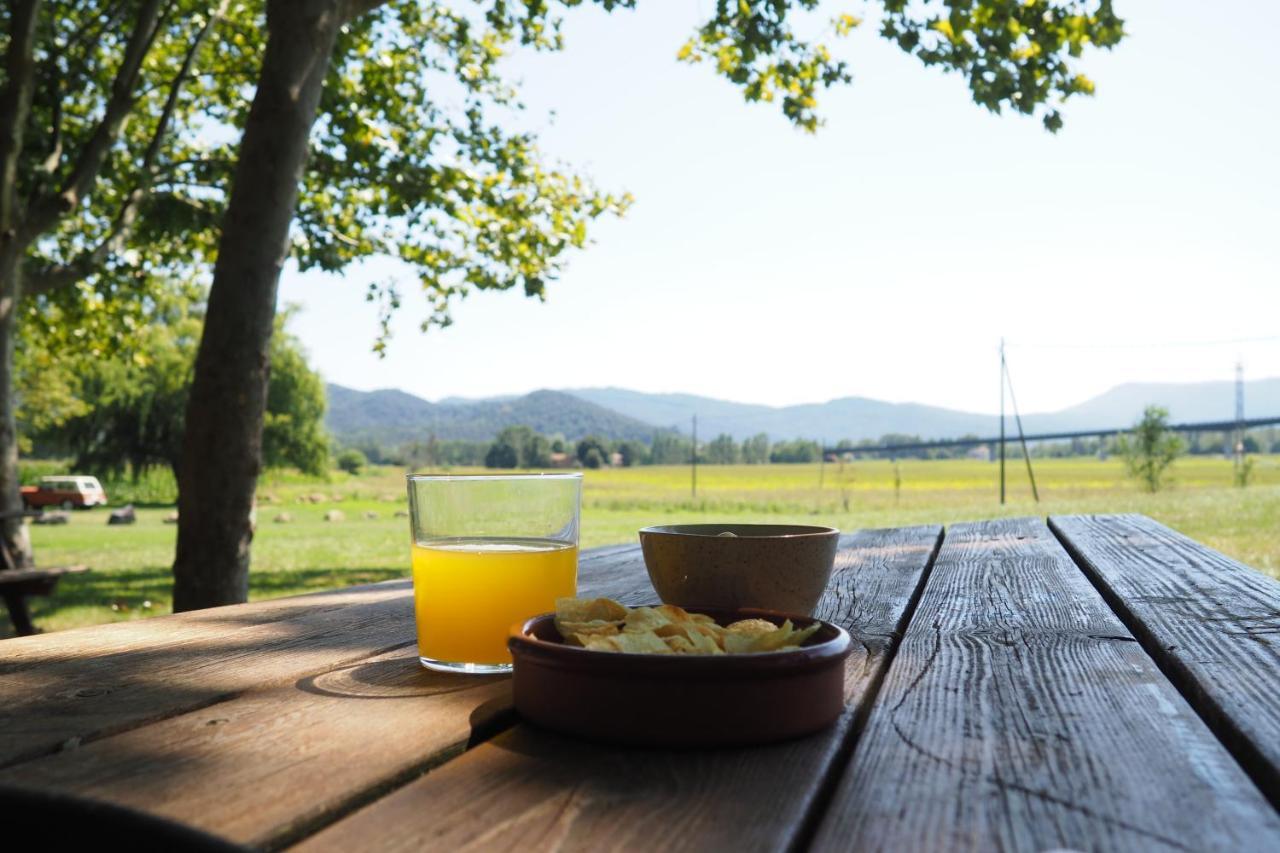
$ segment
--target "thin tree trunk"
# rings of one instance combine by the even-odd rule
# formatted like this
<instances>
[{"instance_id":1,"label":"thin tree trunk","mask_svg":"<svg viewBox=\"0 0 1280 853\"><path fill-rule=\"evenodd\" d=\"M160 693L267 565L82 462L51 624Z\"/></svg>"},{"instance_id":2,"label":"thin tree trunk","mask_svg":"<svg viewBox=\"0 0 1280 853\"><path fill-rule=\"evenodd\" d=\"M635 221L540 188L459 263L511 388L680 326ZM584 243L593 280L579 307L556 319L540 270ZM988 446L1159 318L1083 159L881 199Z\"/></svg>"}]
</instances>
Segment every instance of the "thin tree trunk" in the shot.
<instances>
[{"instance_id":1,"label":"thin tree trunk","mask_svg":"<svg viewBox=\"0 0 1280 853\"><path fill-rule=\"evenodd\" d=\"M0 93L0 509L7 512L21 509L18 473L18 451L13 382L13 367L18 308L22 290L22 263L26 248L19 236L21 221L17 188L18 168L34 85L34 42L39 0L10 3L8 43L4 58L5 84ZM16 517L0 521L0 537L19 567L32 565L32 556L26 526Z\"/></svg>"},{"instance_id":2,"label":"thin tree trunk","mask_svg":"<svg viewBox=\"0 0 1280 853\"><path fill-rule=\"evenodd\" d=\"M174 571L174 611L180 611L247 601L254 493L261 464L262 432L270 365L269 354L280 272L287 255L288 234L322 86L342 18L340 0L274 0L267 5L268 36L259 83L243 135L220 243L188 407L179 480L179 529Z\"/></svg>"},{"instance_id":3,"label":"thin tree trunk","mask_svg":"<svg viewBox=\"0 0 1280 853\"><path fill-rule=\"evenodd\" d=\"M15 415L15 399L12 386L15 337L17 333L17 298L20 291L21 256L11 247L0 248L0 359L7 369L0 369L0 510L10 512L22 509L18 473L18 439ZM17 568L29 567L34 563L27 529L20 517L10 517L1 522L4 546L13 557Z\"/></svg>"}]
</instances>

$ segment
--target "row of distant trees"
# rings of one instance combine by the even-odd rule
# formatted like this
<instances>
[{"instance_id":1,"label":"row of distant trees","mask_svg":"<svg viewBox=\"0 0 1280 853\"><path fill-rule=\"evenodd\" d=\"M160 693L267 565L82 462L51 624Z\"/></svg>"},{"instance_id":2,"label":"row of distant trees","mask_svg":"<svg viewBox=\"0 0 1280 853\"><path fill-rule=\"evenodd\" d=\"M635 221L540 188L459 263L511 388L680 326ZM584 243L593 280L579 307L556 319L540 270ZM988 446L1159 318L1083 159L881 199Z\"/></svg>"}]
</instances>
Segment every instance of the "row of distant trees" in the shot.
<instances>
[{"instance_id":1,"label":"row of distant trees","mask_svg":"<svg viewBox=\"0 0 1280 853\"><path fill-rule=\"evenodd\" d=\"M115 478L130 476L135 482L152 467L179 469L193 371L204 322L203 289L193 286L181 293L157 294L152 309L152 321L133 333L139 343L137 350L123 351L107 348L92 358L64 359L58 345L35 334L25 338L16 359L21 405L18 409L21 447L26 457L69 459L74 471ZM270 350L272 364L262 436L262 463L267 468L292 467L309 474L324 475L332 465L332 441L323 424L326 403L322 379L309 365L299 341L285 330L288 312L277 315Z\"/></svg>"},{"instance_id":2,"label":"row of distant trees","mask_svg":"<svg viewBox=\"0 0 1280 853\"><path fill-rule=\"evenodd\" d=\"M544 468L579 465L586 468L613 466L628 467L641 465L688 464L692 455L692 440L673 432L659 431L649 443L633 439L611 440L594 434L575 441L560 435L542 435L526 425L506 427L493 441L444 440L431 436L426 441L410 442L392 449L375 444L366 444L356 447L372 463L403 465L410 468L462 466L483 466L493 468ZM722 434L707 442L699 442L698 459L699 464L756 464L817 462L821 456L821 445L817 441L802 439L774 442L762 433L739 442L729 434Z\"/></svg>"},{"instance_id":3,"label":"row of distant trees","mask_svg":"<svg viewBox=\"0 0 1280 853\"><path fill-rule=\"evenodd\" d=\"M506 427L492 442L430 438L390 448L372 443L356 445L362 457L375 464L391 464L414 468L445 467L474 467L540 469L566 465L589 467L688 464L692 456L692 440L673 432L658 432L649 443L628 439L612 441L593 435L573 442L562 435L542 435L526 425ZM764 432L740 441L726 433L698 445L698 464L768 464L813 463L821 459L822 446L817 440L799 439L773 442ZM962 458L971 453L972 447L927 448L891 453L869 449L880 445L921 443L921 436L889 433L876 440L841 440L833 448L842 456L858 458L933 459ZM1056 458L1123 455L1125 448L1121 436L1035 443L1028 449L1032 458ZM1221 433L1192 434L1180 446L1179 452L1200 455L1222 454L1231 436ZM1280 429L1261 429L1247 433L1243 441L1244 453L1280 453ZM1009 458L1021 458L1021 448L1013 438L1007 447Z\"/></svg>"}]
</instances>

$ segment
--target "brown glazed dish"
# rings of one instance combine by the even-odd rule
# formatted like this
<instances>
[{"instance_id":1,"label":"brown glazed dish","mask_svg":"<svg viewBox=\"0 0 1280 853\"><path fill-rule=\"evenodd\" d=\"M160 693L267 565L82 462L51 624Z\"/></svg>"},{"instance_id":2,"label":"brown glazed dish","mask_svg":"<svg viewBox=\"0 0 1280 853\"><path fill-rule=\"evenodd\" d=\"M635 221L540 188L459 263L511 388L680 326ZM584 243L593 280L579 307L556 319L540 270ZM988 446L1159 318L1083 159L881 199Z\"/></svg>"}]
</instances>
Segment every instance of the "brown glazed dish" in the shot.
<instances>
[{"instance_id":1,"label":"brown glazed dish","mask_svg":"<svg viewBox=\"0 0 1280 853\"><path fill-rule=\"evenodd\" d=\"M648 655L592 651L564 644L550 614L535 617L513 630L508 642L514 662L513 691L516 710L529 721L549 729L598 741L652 746L703 747L765 743L792 738L818 731L833 723L843 710L844 662L852 643L846 631L825 621L803 648L743 655ZM721 611L700 609L724 625L743 618L761 617L780 625L788 617L801 628L817 620L762 610Z\"/></svg>"},{"instance_id":2,"label":"brown glazed dish","mask_svg":"<svg viewBox=\"0 0 1280 853\"><path fill-rule=\"evenodd\" d=\"M663 602L687 608L743 609L752 608L811 615L828 584L837 548L839 533L835 528L803 525L747 524L684 524L648 527L639 532L644 561L652 583Z\"/></svg>"}]
</instances>

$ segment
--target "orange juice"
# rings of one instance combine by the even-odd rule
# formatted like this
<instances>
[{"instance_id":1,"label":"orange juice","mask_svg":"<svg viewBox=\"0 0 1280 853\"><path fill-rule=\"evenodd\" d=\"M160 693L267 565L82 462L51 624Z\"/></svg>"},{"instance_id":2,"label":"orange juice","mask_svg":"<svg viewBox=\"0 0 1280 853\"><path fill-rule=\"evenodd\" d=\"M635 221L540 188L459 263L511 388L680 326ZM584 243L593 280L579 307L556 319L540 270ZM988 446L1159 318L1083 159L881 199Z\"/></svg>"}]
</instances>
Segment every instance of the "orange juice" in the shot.
<instances>
[{"instance_id":1,"label":"orange juice","mask_svg":"<svg viewBox=\"0 0 1280 853\"><path fill-rule=\"evenodd\" d=\"M556 598L576 595L577 547L560 541L532 539L463 538L412 545L412 559L419 656L434 661L481 664L511 663L506 641L510 627L537 614L553 610Z\"/></svg>"}]
</instances>

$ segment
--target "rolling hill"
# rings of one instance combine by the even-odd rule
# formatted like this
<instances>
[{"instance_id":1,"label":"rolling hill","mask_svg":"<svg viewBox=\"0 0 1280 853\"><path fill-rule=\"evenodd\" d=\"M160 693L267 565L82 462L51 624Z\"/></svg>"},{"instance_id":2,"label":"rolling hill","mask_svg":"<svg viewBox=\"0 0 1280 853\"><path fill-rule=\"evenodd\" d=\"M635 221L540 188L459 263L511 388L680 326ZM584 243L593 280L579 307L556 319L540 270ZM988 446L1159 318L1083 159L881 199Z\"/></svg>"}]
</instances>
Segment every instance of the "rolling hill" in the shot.
<instances>
[{"instance_id":1,"label":"rolling hill","mask_svg":"<svg viewBox=\"0 0 1280 853\"><path fill-rule=\"evenodd\" d=\"M926 439L956 437L969 433L987 436L998 432L998 417L912 403L892 403L861 397L847 397L820 403L778 407L733 402L685 394L652 394L611 387L565 390L570 394L641 421L689 432L691 415L698 414L700 435L713 436L724 431L740 439L762 432L775 439L804 437L828 440L878 438L889 433L913 434ZM1196 383L1133 383L1121 385L1074 406L1055 412L1023 415L1023 424L1028 433L1128 426L1137 420L1145 406L1153 403L1168 407L1173 422L1228 420L1234 416L1234 384L1230 382ZM1280 377L1246 382L1246 417L1280 416Z\"/></svg>"},{"instance_id":2,"label":"rolling hill","mask_svg":"<svg viewBox=\"0 0 1280 853\"><path fill-rule=\"evenodd\" d=\"M389 446L412 440L426 440L432 433L439 439L491 440L503 427L522 423L546 435L560 434L573 441L593 433L612 440L631 439L648 441L652 439L656 427L571 395L556 391L540 390L523 396L474 401L453 400L434 403L399 390L358 391L330 383L326 388L328 403L326 422L329 431L343 443L352 444L371 442Z\"/></svg>"},{"instance_id":3,"label":"rolling hill","mask_svg":"<svg viewBox=\"0 0 1280 853\"><path fill-rule=\"evenodd\" d=\"M438 439L490 440L505 426L525 424L546 435L559 434L573 441L591 433L610 439L651 440L656 429L673 429L688 435L691 415L698 414L700 436L709 438L725 432L740 440L763 431L775 440L803 437L835 442L841 439L876 439L890 433L918 435L925 439L994 434L999 430L996 416L911 403L892 403L861 397L849 397L818 403L779 407L734 402L686 394L653 394L618 388L591 388L560 391L542 390L523 395L474 400L451 398L433 403L399 390L360 391L328 384L329 411L325 419L330 430L343 443L373 442L390 446L435 434ZM1128 426L1138 419L1144 406L1153 403L1169 408L1173 422L1227 420L1234 416L1234 384L1229 382L1199 383L1138 383L1121 385L1077 405L1056 412L1023 415L1024 428L1030 433ZM1280 377L1246 382L1246 416L1280 416Z\"/></svg>"}]
</instances>

